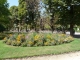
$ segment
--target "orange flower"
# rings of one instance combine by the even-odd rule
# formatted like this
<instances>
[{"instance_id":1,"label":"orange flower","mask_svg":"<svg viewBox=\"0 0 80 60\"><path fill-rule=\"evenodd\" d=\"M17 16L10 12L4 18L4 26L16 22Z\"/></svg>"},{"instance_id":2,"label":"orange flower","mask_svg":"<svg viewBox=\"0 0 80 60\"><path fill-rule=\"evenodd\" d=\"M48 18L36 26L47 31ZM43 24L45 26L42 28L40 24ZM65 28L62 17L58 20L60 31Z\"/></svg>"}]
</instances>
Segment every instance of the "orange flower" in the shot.
<instances>
[{"instance_id":1,"label":"orange flower","mask_svg":"<svg viewBox=\"0 0 80 60\"><path fill-rule=\"evenodd\" d=\"M17 39L16 37L17 41L20 41L21 37L21 35L18 35Z\"/></svg>"}]
</instances>

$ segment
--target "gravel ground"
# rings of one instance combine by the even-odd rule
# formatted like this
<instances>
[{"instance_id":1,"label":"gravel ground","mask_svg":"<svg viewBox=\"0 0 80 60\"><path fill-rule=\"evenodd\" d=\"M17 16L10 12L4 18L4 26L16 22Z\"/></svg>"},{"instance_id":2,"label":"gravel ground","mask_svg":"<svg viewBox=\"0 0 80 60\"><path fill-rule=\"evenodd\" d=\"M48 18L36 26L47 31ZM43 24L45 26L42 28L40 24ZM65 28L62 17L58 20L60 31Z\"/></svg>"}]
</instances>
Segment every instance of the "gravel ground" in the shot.
<instances>
[{"instance_id":1,"label":"gravel ground","mask_svg":"<svg viewBox=\"0 0 80 60\"><path fill-rule=\"evenodd\" d=\"M34 57L30 57L18 59L5 59L8 60L80 60L80 51L78 52L71 53L58 55L54 55L42 56Z\"/></svg>"}]
</instances>

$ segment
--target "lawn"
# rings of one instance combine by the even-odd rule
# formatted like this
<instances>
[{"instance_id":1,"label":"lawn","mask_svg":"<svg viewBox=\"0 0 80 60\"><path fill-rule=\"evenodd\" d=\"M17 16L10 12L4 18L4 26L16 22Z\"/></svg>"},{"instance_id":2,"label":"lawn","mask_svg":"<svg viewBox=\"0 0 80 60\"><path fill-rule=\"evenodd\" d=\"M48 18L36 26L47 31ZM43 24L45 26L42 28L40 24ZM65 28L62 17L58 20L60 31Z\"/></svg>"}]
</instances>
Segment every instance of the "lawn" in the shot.
<instances>
[{"instance_id":1,"label":"lawn","mask_svg":"<svg viewBox=\"0 0 80 60\"><path fill-rule=\"evenodd\" d=\"M2 40L0 42L0 59L5 58L19 58L23 57L36 56L47 55L54 54L52 55L56 54L60 54L70 52L80 51L80 39L75 39L73 42L65 44L54 46L50 46L36 47L17 47L11 46L4 44Z\"/></svg>"}]
</instances>

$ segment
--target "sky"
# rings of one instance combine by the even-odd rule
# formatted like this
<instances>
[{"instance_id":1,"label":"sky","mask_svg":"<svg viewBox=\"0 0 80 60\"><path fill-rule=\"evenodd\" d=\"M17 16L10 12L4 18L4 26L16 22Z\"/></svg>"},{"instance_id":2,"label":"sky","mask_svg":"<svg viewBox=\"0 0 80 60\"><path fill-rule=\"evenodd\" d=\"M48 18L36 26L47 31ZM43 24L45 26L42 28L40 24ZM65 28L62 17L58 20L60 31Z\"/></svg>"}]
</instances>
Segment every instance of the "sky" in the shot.
<instances>
[{"instance_id":1,"label":"sky","mask_svg":"<svg viewBox=\"0 0 80 60\"><path fill-rule=\"evenodd\" d=\"M9 7L14 6L12 5L18 6L18 0L7 0L8 4L9 2Z\"/></svg>"}]
</instances>

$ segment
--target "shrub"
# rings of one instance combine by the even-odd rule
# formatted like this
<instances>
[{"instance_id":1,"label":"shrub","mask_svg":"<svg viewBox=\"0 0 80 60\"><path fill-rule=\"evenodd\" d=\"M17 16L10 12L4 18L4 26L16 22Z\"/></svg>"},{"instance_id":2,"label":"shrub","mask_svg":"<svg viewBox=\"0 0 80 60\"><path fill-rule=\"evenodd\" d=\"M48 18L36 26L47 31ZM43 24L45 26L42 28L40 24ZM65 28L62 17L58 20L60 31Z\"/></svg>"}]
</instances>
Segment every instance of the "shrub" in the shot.
<instances>
[{"instance_id":1,"label":"shrub","mask_svg":"<svg viewBox=\"0 0 80 60\"><path fill-rule=\"evenodd\" d=\"M11 45L12 41L11 40L7 40L6 44L9 45Z\"/></svg>"},{"instance_id":2,"label":"shrub","mask_svg":"<svg viewBox=\"0 0 80 60\"><path fill-rule=\"evenodd\" d=\"M7 35L3 33L0 33L0 40L4 39Z\"/></svg>"},{"instance_id":3,"label":"shrub","mask_svg":"<svg viewBox=\"0 0 80 60\"><path fill-rule=\"evenodd\" d=\"M30 47L35 46L50 46L57 45L65 43L68 43L74 40L71 36L63 34L59 34L47 33L31 33L27 34L19 34L9 35L5 40L6 44L16 46L21 46L25 47L26 46ZM7 43L6 41L7 39Z\"/></svg>"},{"instance_id":4,"label":"shrub","mask_svg":"<svg viewBox=\"0 0 80 60\"><path fill-rule=\"evenodd\" d=\"M26 47L27 45L26 41L25 43L24 41L21 45L22 47Z\"/></svg>"},{"instance_id":5,"label":"shrub","mask_svg":"<svg viewBox=\"0 0 80 60\"><path fill-rule=\"evenodd\" d=\"M11 44L13 46L17 46L17 43L14 39Z\"/></svg>"},{"instance_id":6,"label":"shrub","mask_svg":"<svg viewBox=\"0 0 80 60\"><path fill-rule=\"evenodd\" d=\"M21 45L21 41L16 41L16 45L19 46Z\"/></svg>"},{"instance_id":7,"label":"shrub","mask_svg":"<svg viewBox=\"0 0 80 60\"><path fill-rule=\"evenodd\" d=\"M1 24L0 25L0 32L2 32L6 30L5 26Z\"/></svg>"}]
</instances>

